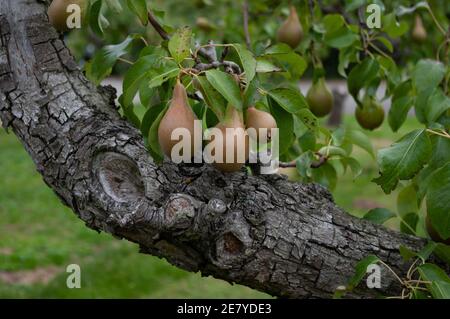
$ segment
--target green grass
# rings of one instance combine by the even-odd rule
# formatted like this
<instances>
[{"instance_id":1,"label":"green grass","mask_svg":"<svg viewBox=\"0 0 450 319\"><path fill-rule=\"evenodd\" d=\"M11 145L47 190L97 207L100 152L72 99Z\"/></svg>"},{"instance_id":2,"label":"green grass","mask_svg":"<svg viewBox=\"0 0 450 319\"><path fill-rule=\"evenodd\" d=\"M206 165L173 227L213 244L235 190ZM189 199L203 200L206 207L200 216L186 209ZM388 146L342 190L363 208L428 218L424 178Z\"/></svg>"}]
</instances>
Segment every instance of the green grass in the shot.
<instances>
[{"instance_id":1,"label":"green grass","mask_svg":"<svg viewBox=\"0 0 450 319\"><path fill-rule=\"evenodd\" d=\"M0 298L67 298L71 297L80 298L250 298L269 297L264 294L242 286L233 286L223 281L210 278L203 278L198 274L189 273L175 268L165 261L152 256L139 254L137 246L126 241L120 241L107 234L99 234L87 228L68 208L64 207L53 193L43 182L29 157L15 136L0 130ZM349 173L340 178L337 187L333 194L338 205L355 215L360 216L368 210L364 205L373 205L395 209L396 192L387 196L371 181L377 174L377 168L374 160L362 150L355 150L355 155L363 164L364 169L362 175L354 181ZM377 147L386 146L406 132L416 128L417 124L413 120L409 119L399 133L393 134L386 124L379 130L369 133ZM67 289L65 267L72 263L80 264L82 274L82 289ZM32 278L23 283L6 280L14 275L21 278ZM41 272L48 273L49 281L35 280ZM346 117L345 122L352 126L356 125L351 117ZM390 227L397 227L396 223L390 223Z\"/></svg>"}]
</instances>

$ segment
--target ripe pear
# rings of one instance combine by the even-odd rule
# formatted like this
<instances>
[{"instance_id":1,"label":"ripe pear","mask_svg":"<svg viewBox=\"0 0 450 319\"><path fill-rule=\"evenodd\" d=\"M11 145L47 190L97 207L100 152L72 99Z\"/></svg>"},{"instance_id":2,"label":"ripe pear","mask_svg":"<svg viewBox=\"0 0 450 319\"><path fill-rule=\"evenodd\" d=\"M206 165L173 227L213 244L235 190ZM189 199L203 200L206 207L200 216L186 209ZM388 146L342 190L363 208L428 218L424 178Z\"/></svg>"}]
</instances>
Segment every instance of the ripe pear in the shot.
<instances>
[{"instance_id":1,"label":"ripe pear","mask_svg":"<svg viewBox=\"0 0 450 319\"><path fill-rule=\"evenodd\" d=\"M421 17L418 15L415 16L415 21L414 26L412 32L412 36L413 40L419 43L422 43L426 41L427 37L427 32L425 28L424 27Z\"/></svg>"},{"instance_id":2,"label":"ripe pear","mask_svg":"<svg viewBox=\"0 0 450 319\"><path fill-rule=\"evenodd\" d=\"M252 106L247 109L247 122L246 120L247 129L253 128L256 132L256 137L259 137L259 129L267 129L267 141L270 141L271 137L271 129L278 127L276 121L270 113L259 110Z\"/></svg>"},{"instance_id":3,"label":"ripe pear","mask_svg":"<svg viewBox=\"0 0 450 319\"><path fill-rule=\"evenodd\" d=\"M235 172L240 170L244 165L249 155L249 145L248 136L245 130L242 118L242 114L235 108L232 106L228 106L224 120L218 123L215 127L221 131L222 135L222 151L223 156L222 163L214 162L212 163L214 167L223 172ZM227 162L227 154L233 151L233 162ZM244 151L244 161L239 161L238 152L241 152ZM237 148L241 145L244 145L244 150ZM235 130L227 130L227 128L237 129Z\"/></svg>"},{"instance_id":4,"label":"ripe pear","mask_svg":"<svg viewBox=\"0 0 450 319\"><path fill-rule=\"evenodd\" d=\"M80 6L81 11L81 18L82 20L87 8L87 0L53 0L49 7L47 12L50 22L53 26L57 30L62 32L70 30L67 24L67 20L73 12L67 12L68 6L72 4Z\"/></svg>"},{"instance_id":5,"label":"ripe pear","mask_svg":"<svg viewBox=\"0 0 450 319\"><path fill-rule=\"evenodd\" d=\"M293 49L297 47L300 43L303 38L303 30L295 8L294 6L290 6L290 13L287 19L283 23L280 27L277 34L277 38L278 42L286 43Z\"/></svg>"},{"instance_id":6,"label":"ripe pear","mask_svg":"<svg viewBox=\"0 0 450 319\"><path fill-rule=\"evenodd\" d=\"M194 122L197 118L189 104L186 90L182 83L178 80L174 87L172 99L168 109L161 120L158 130L158 138L161 148L165 155L171 157L172 148L181 140L181 138L172 140L171 135L174 130L178 128L186 128L190 133L191 156L194 156L195 149L194 138L195 126Z\"/></svg>"},{"instance_id":7,"label":"ripe pear","mask_svg":"<svg viewBox=\"0 0 450 319\"><path fill-rule=\"evenodd\" d=\"M425 220L426 226L427 231L433 241L443 243L447 245L450 245L450 238L444 240L435 229L431 223L431 222L428 215L427 215Z\"/></svg>"},{"instance_id":8,"label":"ripe pear","mask_svg":"<svg viewBox=\"0 0 450 319\"><path fill-rule=\"evenodd\" d=\"M375 99L371 97L366 97L363 101L362 105L357 107L355 112L356 118L361 127L365 129L372 130L376 129L376 128L380 127L383 122L384 118L384 110L382 106Z\"/></svg>"},{"instance_id":9,"label":"ripe pear","mask_svg":"<svg viewBox=\"0 0 450 319\"><path fill-rule=\"evenodd\" d=\"M306 99L312 113L318 117L323 117L327 115L331 112L334 102L334 98L332 93L328 87L326 83L324 78L320 78L311 86L307 94Z\"/></svg>"}]
</instances>

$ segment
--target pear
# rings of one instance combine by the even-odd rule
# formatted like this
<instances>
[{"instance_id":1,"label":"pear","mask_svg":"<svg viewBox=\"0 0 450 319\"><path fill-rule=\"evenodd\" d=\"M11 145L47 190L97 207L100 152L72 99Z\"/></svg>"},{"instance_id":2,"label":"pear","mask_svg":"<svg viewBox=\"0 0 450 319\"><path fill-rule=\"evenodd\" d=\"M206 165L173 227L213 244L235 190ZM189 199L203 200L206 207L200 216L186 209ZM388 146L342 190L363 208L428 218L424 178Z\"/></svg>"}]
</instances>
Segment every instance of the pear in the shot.
<instances>
[{"instance_id":1,"label":"pear","mask_svg":"<svg viewBox=\"0 0 450 319\"><path fill-rule=\"evenodd\" d=\"M319 78L310 88L307 94L306 99L312 113L318 117L323 117L329 114L332 109L334 102L334 98L332 93L328 87L326 83L324 78Z\"/></svg>"},{"instance_id":2,"label":"pear","mask_svg":"<svg viewBox=\"0 0 450 319\"><path fill-rule=\"evenodd\" d=\"M247 129L255 129L257 138L259 135L259 129L267 129L267 141L271 140L271 129L278 127L276 121L270 113L259 110L252 106L247 109L247 122L246 120Z\"/></svg>"},{"instance_id":3,"label":"pear","mask_svg":"<svg viewBox=\"0 0 450 319\"><path fill-rule=\"evenodd\" d=\"M294 6L290 6L290 13L287 19L283 23L280 27L277 34L277 38L278 42L286 43L293 49L297 47L300 43L303 38L303 30L297 14L297 12Z\"/></svg>"},{"instance_id":4,"label":"pear","mask_svg":"<svg viewBox=\"0 0 450 319\"><path fill-rule=\"evenodd\" d=\"M383 122L384 118L384 109L374 98L370 97L365 97L361 106L357 106L355 113L357 121L363 129L373 130L381 126Z\"/></svg>"},{"instance_id":5,"label":"pear","mask_svg":"<svg viewBox=\"0 0 450 319\"><path fill-rule=\"evenodd\" d=\"M190 133L190 137L191 153L193 157L196 150L194 141L195 133L195 126L194 122L197 118L189 104L186 90L182 83L178 80L173 89L173 95L168 109L161 120L158 130L158 138L161 148L165 155L171 157L172 148L182 139L172 139L171 135L174 130L178 128L186 128Z\"/></svg>"},{"instance_id":6,"label":"pear","mask_svg":"<svg viewBox=\"0 0 450 319\"><path fill-rule=\"evenodd\" d=\"M242 114L237 109L230 105L229 105L226 112L225 119L217 124L215 127L219 129L222 135L222 153L223 158L221 163L215 162L212 163L214 167L223 172L235 172L240 170L244 165L249 155L249 145L248 136L245 130L242 118ZM227 161L227 154L231 152L234 154L232 162ZM238 156L238 152L241 152L244 151L244 160L240 160ZM238 148L242 145L244 150ZM233 129L235 130L228 130Z\"/></svg>"},{"instance_id":7,"label":"pear","mask_svg":"<svg viewBox=\"0 0 450 319\"><path fill-rule=\"evenodd\" d=\"M414 26L412 32L412 37L414 41L418 43L422 43L426 41L427 37L427 33L425 28L424 27L421 17L418 15L415 16L415 21Z\"/></svg>"},{"instance_id":8,"label":"pear","mask_svg":"<svg viewBox=\"0 0 450 319\"><path fill-rule=\"evenodd\" d=\"M79 6L81 10L81 16L82 20L87 8L87 0L53 0L49 7L47 12L50 22L53 26L57 30L62 32L70 30L67 24L67 20L72 13L73 12L67 12L69 5L74 4Z\"/></svg>"}]
</instances>

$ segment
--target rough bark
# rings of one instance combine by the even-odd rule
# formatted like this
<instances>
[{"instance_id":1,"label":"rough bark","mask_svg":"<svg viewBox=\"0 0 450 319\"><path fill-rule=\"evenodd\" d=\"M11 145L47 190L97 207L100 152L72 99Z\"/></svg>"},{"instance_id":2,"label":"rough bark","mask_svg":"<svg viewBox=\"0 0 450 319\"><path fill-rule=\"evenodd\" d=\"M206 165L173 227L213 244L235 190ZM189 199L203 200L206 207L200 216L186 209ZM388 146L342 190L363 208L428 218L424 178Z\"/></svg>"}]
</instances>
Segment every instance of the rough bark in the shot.
<instances>
[{"instance_id":1,"label":"rough bark","mask_svg":"<svg viewBox=\"0 0 450 319\"><path fill-rule=\"evenodd\" d=\"M175 165L167 162L160 166L156 166L147 152L139 132L119 116L114 101L115 91L108 87L96 87L83 76L60 37L48 24L44 5L35 0L0 0L0 117L5 128L11 128L23 143L49 187L92 229L104 231L139 244L142 252L165 258L171 263L184 269L252 287L276 296L299 298L329 298L337 286L345 284L353 273L356 262L367 255L375 254L402 275L407 267L397 250L401 244L416 250L424 245L425 240L395 232L350 216L335 205L329 192L318 185L291 183L281 176L249 176L244 172L224 174L207 165ZM402 288L387 271L382 269L382 289L370 290L363 284L349 297L375 297L379 294L395 295Z\"/></svg>"}]
</instances>

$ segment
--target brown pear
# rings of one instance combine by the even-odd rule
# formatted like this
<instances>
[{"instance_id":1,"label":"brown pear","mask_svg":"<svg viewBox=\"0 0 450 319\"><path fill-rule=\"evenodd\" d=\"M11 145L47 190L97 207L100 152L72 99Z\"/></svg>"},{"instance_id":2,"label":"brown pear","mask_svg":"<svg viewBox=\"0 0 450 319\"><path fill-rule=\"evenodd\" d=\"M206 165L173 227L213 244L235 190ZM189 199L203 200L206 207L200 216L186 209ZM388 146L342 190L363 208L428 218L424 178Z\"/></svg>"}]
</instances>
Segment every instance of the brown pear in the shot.
<instances>
[{"instance_id":1,"label":"brown pear","mask_svg":"<svg viewBox=\"0 0 450 319\"><path fill-rule=\"evenodd\" d=\"M306 99L310 109L312 113L318 117L323 117L327 115L331 112L334 102L334 98L332 93L328 87L326 83L324 78L321 78L315 82L310 88L307 94Z\"/></svg>"},{"instance_id":2,"label":"brown pear","mask_svg":"<svg viewBox=\"0 0 450 319\"><path fill-rule=\"evenodd\" d=\"M190 132L191 144L191 155L194 156L195 149L194 138L194 133L195 129L194 122L197 118L195 114L192 110L189 104L186 89L180 81L177 81L176 85L174 86L172 98L169 107L167 111L161 120L158 130L158 138L161 148L165 155L171 157L172 148L182 139L172 139L171 136L173 131L178 128L185 128Z\"/></svg>"},{"instance_id":3,"label":"brown pear","mask_svg":"<svg viewBox=\"0 0 450 319\"><path fill-rule=\"evenodd\" d=\"M296 10L294 6L290 6L290 13L287 19L283 22L278 31L277 36L277 41L288 44L292 49L296 48L300 43L303 38L303 30Z\"/></svg>"},{"instance_id":4,"label":"brown pear","mask_svg":"<svg viewBox=\"0 0 450 319\"><path fill-rule=\"evenodd\" d=\"M248 159L249 145L248 136L245 130L242 118L242 114L232 106L228 106L225 118L226 119L216 125L216 127L221 131L222 135L223 159L220 163L216 162L212 163L214 167L223 172L235 172L240 170L245 165L245 161ZM226 155L231 152L234 154L233 161L230 162L226 160ZM244 151L244 161L239 161L238 152L241 152ZM244 150L238 149L240 145L244 145ZM236 130L226 130L230 128Z\"/></svg>"},{"instance_id":5,"label":"brown pear","mask_svg":"<svg viewBox=\"0 0 450 319\"><path fill-rule=\"evenodd\" d=\"M67 12L70 4L74 4L80 6L81 11L82 18L86 10L87 4L86 0L53 0L49 7L47 12L50 22L53 26L57 30L62 32L70 30L67 24L67 20L72 13L73 12Z\"/></svg>"},{"instance_id":6,"label":"brown pear","mask_svg":"<svg viewBox=\"0 0 450 319\"><path fill-rule=\"evenodd\" d=\"M246 120L247 129L253 128L256 132L256 137L259 137L260 132L258 131L261 129L267 129L267 141L270 141L271 137L271 129L278 127L276 121L270 113L259 110L252 106L247 109L247 122Z\"/></svg>"},{"instance_id":7,"label":"brown pear","mask_svg":"<svg viewBox=\"0 0 450 319\"><path fill-rule=\"evenodd\" d=\"M418 15L415 16L415 21L414 26L412 32L412 39L418 43L422 43L426 41L427 37L427 33L425 28L424 27L421 17Z\"/></svg>"}]
</instances>

